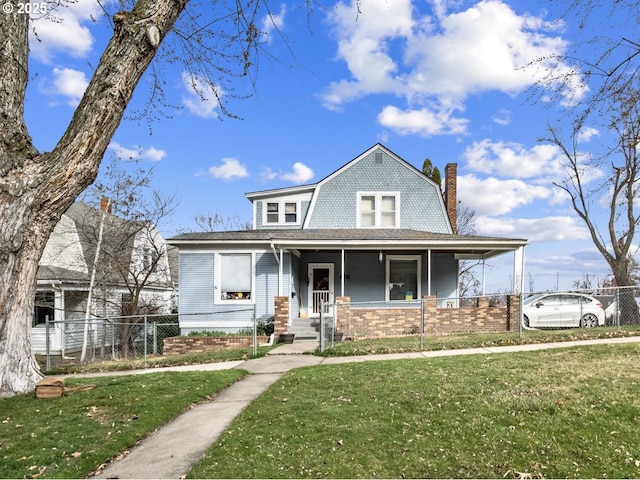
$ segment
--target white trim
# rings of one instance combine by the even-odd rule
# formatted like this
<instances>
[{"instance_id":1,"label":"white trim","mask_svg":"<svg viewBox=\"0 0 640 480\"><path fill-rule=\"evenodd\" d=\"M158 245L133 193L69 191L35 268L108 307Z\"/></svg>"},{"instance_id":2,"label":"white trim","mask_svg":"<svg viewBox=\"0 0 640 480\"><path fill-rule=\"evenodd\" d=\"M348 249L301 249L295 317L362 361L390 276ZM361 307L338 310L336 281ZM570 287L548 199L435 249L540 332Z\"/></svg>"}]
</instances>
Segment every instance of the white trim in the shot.
<instances>
[{"instance_id":1,"label":"white trim","mask_svg":"<svg viewBox=\"0 0 640 480\"><path fill-rule=\"evenodd\" d=\"M399 228L400 224L400 206L401 192L397 191L356 191L356 228ZM364 196L370 197L374 197L374 211L375 217L373 226L361 226L361 201ZM393 226L382 226L382 197L395 197L395 222Z\"/></svg>"},{"instance_id":2,"label":"white trim","mask_svg":"<svg viewBox=\"0 0 640 480\"><path fill-rule=\"evenodd\" d=\"M255 258L256 253L254 251L238 250L230 250L228 251L218 251L214 252L214 305L253 305L255 302L256 291ZM221 287L222 274L221 261L221 255L245 254L251 256L250 262L251 268L251 286L250 291L252 297L248 300L225 300L221 299L222 290Z\"/></svg>"},{"instance_id":3,"label":"white trim","mask_svg":"<svg viewBox=\"0 0 640 480\"><path fill-rule=\"evenodd\" d=\"M309 263L307 269L308 286L307 287L307 308L308 316L311 317L319 316L319 313L314 313L313 298L314 287L312 282L313 280L313 273L314 269L318 269L325 268L329 270L328 286L329 298L329 303L333 303L335 297L334 292L335 285L334 284L334 270L335 266L334 263Z\"/></svg>"},{"instance_id":4,"label":"white trim","mask_svg":"<svg viewBox=\"0 0 640 480\"><path fill-rule=\"evenodd\" d=\"M421 298L421 293L422 289L421 282L421 255L386 255L385 272L385 301L390 302L389 288L390 264L391 260L400 260L407 261L412 260L416 262L417 268L417 291L413 293L413 300ZM395 301L404 301L402 300L392 300Z\"/></svg>"},{"instance_id":5,"label":"white trim","mask_svg":"<svg viewBox=\"0 0 640 480\"><path fill-rule=\"evenodd\" d=\"M274 200L264 199L266 200L261 200L263 208L262 209L262 225L265 226L301 226L301 200L292 200L284 199ZM271 203L278 205L278 222L268 222L268 210L267 206ZM296 222L286 222L286 204L294 204L296 207Z\"/></svg>"}]
</instances>

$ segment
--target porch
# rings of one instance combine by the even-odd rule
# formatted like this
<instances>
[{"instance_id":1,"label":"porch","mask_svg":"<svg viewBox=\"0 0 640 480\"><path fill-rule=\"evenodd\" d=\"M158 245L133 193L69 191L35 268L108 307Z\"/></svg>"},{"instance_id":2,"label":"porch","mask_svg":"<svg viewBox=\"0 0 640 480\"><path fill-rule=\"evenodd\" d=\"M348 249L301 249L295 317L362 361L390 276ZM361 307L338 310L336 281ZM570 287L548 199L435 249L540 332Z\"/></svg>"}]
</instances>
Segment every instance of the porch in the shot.
<instances>
[{"instance_id":1,"label":"porch","mask_svg":"<svg viewBox=\"0 0 640 480\"><path fill-rule=\"evenodd\" d=\"M434 296L426 296L416 301L353 303L349 296L337 297L335 304L327 304L326 312L323 319L328 319L335 327L335 331L342 333L344 340L355 340L367 338L381 338L420 334L434 336L458 333L487 333L506 332L519 328L521 304L520 295L506 295L503 302L493 302L487 297L477 297L471 302L447 302L443 304ZM274 304L274 332L277 338L280 333L295 333L298 340L319 340L320 318L289 318L289 297L276 297Z\"/></svg>"}]
</instances>

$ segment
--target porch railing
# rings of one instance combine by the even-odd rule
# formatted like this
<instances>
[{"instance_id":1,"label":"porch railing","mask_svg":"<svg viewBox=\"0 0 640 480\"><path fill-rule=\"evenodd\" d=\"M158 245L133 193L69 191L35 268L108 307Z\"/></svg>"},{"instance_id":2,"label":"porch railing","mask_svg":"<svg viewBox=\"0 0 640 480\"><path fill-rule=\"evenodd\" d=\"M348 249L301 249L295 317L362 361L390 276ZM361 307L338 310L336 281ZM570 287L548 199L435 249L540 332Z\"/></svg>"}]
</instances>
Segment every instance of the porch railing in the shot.
<instances>
[{"instance_id":1,"label":"porch railing","mask_svg":"<svg viewBox=\"0 0 640 480\"><path fill-rule=\"evenodd\" d=\"M323 305L325 306L324 314L328 313L329 304L331 295L329 290L312 290L312 298L313 314L319 314Z\"/></svg>"}]
</instances>

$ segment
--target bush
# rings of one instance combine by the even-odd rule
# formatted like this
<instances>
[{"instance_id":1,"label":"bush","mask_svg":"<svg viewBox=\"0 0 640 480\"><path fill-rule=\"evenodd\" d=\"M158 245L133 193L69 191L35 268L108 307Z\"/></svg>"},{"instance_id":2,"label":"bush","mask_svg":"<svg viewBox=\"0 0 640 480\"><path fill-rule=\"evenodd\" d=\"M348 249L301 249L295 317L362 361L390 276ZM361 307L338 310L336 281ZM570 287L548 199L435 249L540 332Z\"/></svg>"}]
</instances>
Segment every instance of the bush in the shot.
<instances>
[{"instance_id":1,"label":"bush","mask_svg":"<svg viewBox=\"0 0 640 480\"><path fill-rule=\"evenodd\" d=\"M266 320L262 320L258 321L257 326L257 335L269 336L274 333L274 319L275 318L271 317Z\"/></svg>"}]
</instances>

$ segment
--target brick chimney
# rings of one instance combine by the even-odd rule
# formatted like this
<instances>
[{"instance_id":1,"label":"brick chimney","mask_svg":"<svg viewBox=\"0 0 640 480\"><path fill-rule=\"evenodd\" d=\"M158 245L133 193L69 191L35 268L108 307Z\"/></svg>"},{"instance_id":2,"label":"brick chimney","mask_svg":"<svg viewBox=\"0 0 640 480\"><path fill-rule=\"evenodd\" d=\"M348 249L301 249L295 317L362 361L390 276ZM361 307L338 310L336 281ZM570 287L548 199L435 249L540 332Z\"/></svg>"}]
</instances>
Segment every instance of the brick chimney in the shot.
<instances>
[{"instance_id":1,"label":"brick chimney","mask_svg":"<svg viewBox=\"0 0 640 480\"><path fill-rule=\"evenodd\" d=\"M109 214L111 214L112 210L111 202L109 198L107 197L102 197L100 203L100 210Z\"/></svg>"},{"instance_id":2,"label":"brick chimney","mask_svg":"<svg viewBox=\"0 0 640 480\"><path fill-rule=\"evenodd\" d=\"M457 232L457 164L453 163L448 163L445 168L445 191L444 193L445 205L454 235Z\"/></svg>"}]
</instances>

